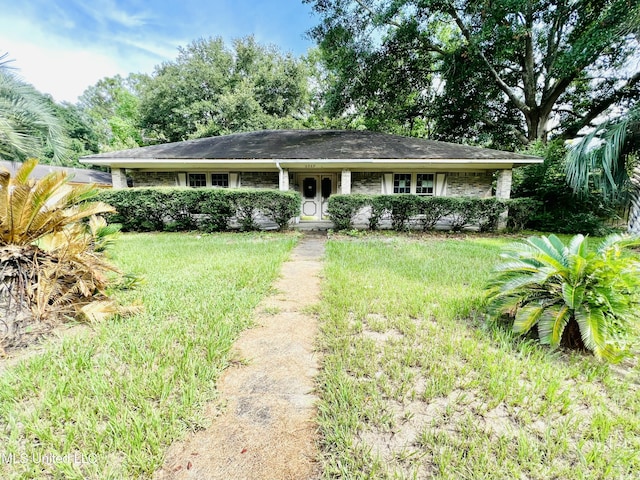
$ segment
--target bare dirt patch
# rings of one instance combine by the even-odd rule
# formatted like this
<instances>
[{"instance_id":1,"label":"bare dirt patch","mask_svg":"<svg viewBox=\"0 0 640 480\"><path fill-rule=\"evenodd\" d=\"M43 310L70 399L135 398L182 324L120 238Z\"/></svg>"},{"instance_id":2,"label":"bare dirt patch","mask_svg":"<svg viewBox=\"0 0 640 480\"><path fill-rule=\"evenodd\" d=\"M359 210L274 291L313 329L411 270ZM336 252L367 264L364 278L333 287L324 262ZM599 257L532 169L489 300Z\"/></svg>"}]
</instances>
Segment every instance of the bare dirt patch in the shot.
<instances>
[{"instance_id":1,"label":"bare dirt patch","mask_svg":"<svg viewBox=\"0 0 640 480\"><path fill-rule=\"evenodd\" d=\"M164 465L153 477L158 480L172 479L258 479L262 480L313 479L320 477L317 445L317 429L315 424L316 402L314 379L319 367L319 359L314 347L317 325L315 317L308 313L309 307L319 301L321 262L326 236L309 235L304 237L292 253L290 260L283 265L281 277L275 284L276 293L264 300L256 309L255 326L243 333L235 345L233 354L238 360L221 378L218 386L221 402L209 405L206 410L212 426L191 435L183 441L175 443L168 450Z\"/></svg>"}]
</instances>

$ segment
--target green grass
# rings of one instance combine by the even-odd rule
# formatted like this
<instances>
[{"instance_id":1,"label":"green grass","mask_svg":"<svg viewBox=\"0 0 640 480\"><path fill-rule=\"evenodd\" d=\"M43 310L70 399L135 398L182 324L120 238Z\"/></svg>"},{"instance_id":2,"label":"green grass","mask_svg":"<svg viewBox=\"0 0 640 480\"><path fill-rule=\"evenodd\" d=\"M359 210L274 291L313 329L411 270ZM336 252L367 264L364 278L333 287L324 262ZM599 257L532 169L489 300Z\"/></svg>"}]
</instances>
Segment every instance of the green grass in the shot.
<instances>
[{"instance_id":1,"label":"green grass","mask_svg":"<svg viewBox=\"0 0 640 480\"><path fill-rule=\"evenodd\" d=\"M322 330L323 370L318 380L321 398L319 411L325 478L547 479L640 478L640 369L635 361L617 369L598 362L590 355L550 352L532 340L515 338L506 328L487 324L477 309L482 303L482 288L507 239L474 237L427 237L417 241L401 237L368 236L361 239L333 240L328 243L323 302L319 308Z\"/></svg>"},{"instance_id":2,"label":"green grass","mask_svg":"<svg viewBox=\"0 0 640 480\"><path fill-rule=\"evenodd\" d=\"M262 234L201 236L178 234L123 235L112 252L116 263L125 271L143 275L147 281L136 290L121 294L123 303L138 301L144 306L144 312L131 318L117 319L95 326L93 330L49 345L44 351L0 373L0 478L30 478L98 479L147 478L160 466L166 446L187 432L202 427L201 406L216 397L215 382L227 364L229 349L239 333L251 323L254 307L268 291L284 260L296 241L296 237Z\"/></svg>"}]
</instances>

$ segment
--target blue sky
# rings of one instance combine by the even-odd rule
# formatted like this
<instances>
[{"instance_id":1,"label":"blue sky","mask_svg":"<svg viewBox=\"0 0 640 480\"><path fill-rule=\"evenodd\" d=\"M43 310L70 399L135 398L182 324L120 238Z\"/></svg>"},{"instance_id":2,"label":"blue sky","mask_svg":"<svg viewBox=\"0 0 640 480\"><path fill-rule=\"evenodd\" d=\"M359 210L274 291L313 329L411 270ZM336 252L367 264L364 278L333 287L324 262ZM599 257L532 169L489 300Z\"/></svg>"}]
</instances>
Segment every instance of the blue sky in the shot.
<instances>
[{"instance_id":1,"label":"blue sky","mask_svg":"<svg viewBox=\"0 0 640 480\"><path fill-rule=\"evenodd\" d=\"M297 56L304 54L314 43L305 38L305 32L319 22L308 5L299 0L75 0L0 0L0 54L7 52L18 75L44 93L49 93L58 101L75 102L86 87L94 84L101 78L118 74L125 76L132 72L151 73L157 64L177 58L177 47L187 45L194 39L221 36L229 45L232 39L253 34L259 43L277 45L283 52L290 52Z\"/></svg>"}]
</instances>

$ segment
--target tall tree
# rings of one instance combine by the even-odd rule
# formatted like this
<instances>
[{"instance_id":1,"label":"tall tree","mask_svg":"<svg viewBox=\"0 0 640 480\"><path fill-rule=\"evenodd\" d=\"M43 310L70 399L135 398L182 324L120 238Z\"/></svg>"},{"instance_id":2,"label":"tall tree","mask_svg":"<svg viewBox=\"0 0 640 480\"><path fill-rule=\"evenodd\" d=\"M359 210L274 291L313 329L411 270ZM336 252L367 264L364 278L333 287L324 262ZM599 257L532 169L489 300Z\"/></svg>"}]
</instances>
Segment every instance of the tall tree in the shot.
<instances>
[{"instance_id":1,"label":"tall tree","mask_svg":"<svg viewBox=\"0 0 640 480\"><path fill-rule=\"evenodd\" d=\"M66 153L66 139L64 131L47 98L30 85L19 79L7 64L5 54L0 57L0 158L13 161L22 161L29 157L43 157L46 149L50 149L52 153L52 158L55 163L62 163Z\"/></svg>"},{"instance_id":2,"label":"tall tree","mask_svg":"<svg viewBox=\"0 0 640 480\"><path fill-rule=\"evenodd\" d=\"M131 74L125 78L118 75L101 79L94 85L87 88L80 97L78 105L82 112L88 117L97 137L100 150L105 151L138 147L144 144L141 133L139 107L142 86L148 79L147 75L137 74Z\"/></svg>"},{"instance_id":3,"label":"tall tree","mask_svg":"<svg viewBox=\"0 0 640 480\"><path fill-rule=\"evenodd\" d=\"M640 4L635 0L305 0L321 15L322 23L310 32L320 43L327 64L336 76L328 97L328 105L335 114L356 109L373 117L385 115L378 105L381 97L408 120L414 115L424 118L436 136L447 138L453 129L471 136L470 141L481 141L483 135L493 136L499 143L524 144L554 135L570 138L614 107L625 107L640 96L640 74L631 62L638 50L638 39L632 32L632 23L640 11ZM394 99L395 90L403 93Z\"/></svg>"},{"instance_id":4,"label":"tall tree","mask_svg":"<svg viewBox=\"0 0 640 480\"><path fill-rule=\"evenodd\" d=\"M146 134L158 141L176 141L192 138L265 128L289 127L299 125L309 101L305 63L289 54L282 54L274 47L260 46L251 36L233 41L233 48L227 48L221 38L200 39L179 50L178 58L174 61L165 63L158 67L152 77L144 86L140 105L141 122Z\"/></svg>"}]
</instances>

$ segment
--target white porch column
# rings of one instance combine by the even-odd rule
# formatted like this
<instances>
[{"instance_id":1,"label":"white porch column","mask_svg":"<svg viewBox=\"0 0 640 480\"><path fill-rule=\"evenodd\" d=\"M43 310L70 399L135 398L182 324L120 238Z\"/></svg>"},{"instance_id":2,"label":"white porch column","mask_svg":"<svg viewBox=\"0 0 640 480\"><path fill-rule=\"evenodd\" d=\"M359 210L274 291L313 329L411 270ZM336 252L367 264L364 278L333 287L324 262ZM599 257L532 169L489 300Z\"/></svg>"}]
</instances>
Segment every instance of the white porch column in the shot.
<instances>
[{"instance_id":1,"label":"white porch column","mask_svg":"<svg viewBox=\"0 0 640 480\"><path fill-rule=\"evenodd\" d=\"M128 188L127 180L126 175L126 170L118 168L111 168L112 184L112 189L121 189Z\"/></svg>"},{"instance_id":2,"label":"white porch column","mask_svg":"<svg viewBox=\"0 0 640 480\"><path fill-rule=\"evenodd\" d=\"M351 171L346 169L343 169L341 173L341 194L350 194L351 192Z\"/></svg>"},{"instance_id":3,"label":"white porch column","mask_svg":"<svg viewBox=\"0 0 640 480\"><path fill-rule=\"evenodd\" d=\"M279 174L279 190L282 191L288 191L289 189L289 174L288 169L280 169Z\"/></svg>"},{"instance_id":4,"label":"white porch column","mask_svg":"<svg viewBox=\"0 0 640 480\"><path fill-rule=\"evenodd\" d=\"M510 198L512 180L512 169L505 169L500 171L499 170L497 181L495 198L508 199Z\"/></svg>"},{"instance_id":5,"label":"white porch column","mask_svg":"<svg viewBox=\"0 0 640 480\"><path fill-rule=\"evenodd\" d=\"M498 175L496 188L496 192L495 196L499 199L509 199L510 197L512 181L512 169L505 169L500 171L499 171ZM503 229L507 227L508 213L508 209L501 214L498 223L498 228Z\"/></svg>"}]
</instances>

